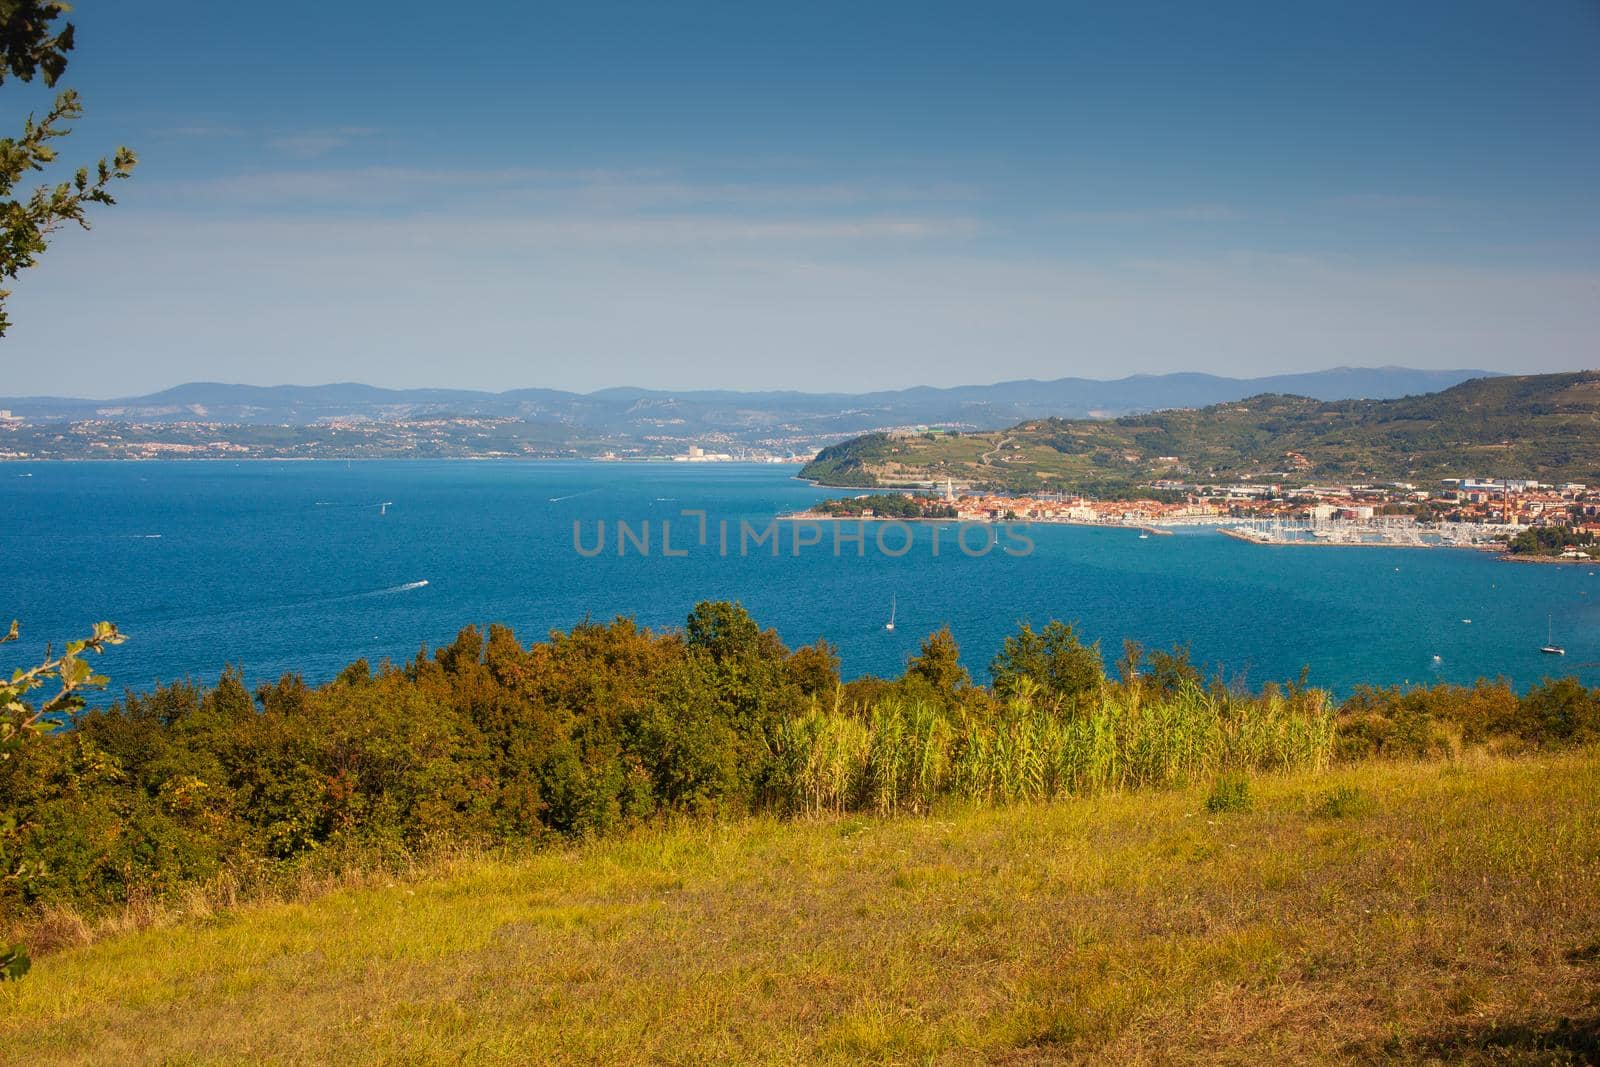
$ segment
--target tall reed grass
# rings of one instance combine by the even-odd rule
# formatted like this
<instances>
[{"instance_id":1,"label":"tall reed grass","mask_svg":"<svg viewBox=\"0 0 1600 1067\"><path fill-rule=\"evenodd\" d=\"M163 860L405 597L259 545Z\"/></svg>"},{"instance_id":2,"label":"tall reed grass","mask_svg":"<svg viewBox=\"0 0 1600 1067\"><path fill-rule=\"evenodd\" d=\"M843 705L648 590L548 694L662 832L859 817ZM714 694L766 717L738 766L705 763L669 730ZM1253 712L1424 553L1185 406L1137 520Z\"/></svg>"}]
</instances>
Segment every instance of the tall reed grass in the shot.
<instances>
[{"instance_id":1,"label":"tall reed grass","mask_svg":"<svg viewBox=\"0 0 1600 1067\"><path fill-rule=\"evenodd\" d=\"M780 809L797 814L926 812L942 797L993 805L1125 789L1183 785L1227 772L1316 771L1325 768L1333 748L1335 712L1322 691L1268 689L1260 694L1241 696L1188 684L1169 696L1149 697L1137 686L1107 686L1095 701L1065 706L1052 705L1026 684L988 717L927 702L886 700L865 713L819 708L785 722L778 735L772 799Z\"/></svg>"}]
</instances>

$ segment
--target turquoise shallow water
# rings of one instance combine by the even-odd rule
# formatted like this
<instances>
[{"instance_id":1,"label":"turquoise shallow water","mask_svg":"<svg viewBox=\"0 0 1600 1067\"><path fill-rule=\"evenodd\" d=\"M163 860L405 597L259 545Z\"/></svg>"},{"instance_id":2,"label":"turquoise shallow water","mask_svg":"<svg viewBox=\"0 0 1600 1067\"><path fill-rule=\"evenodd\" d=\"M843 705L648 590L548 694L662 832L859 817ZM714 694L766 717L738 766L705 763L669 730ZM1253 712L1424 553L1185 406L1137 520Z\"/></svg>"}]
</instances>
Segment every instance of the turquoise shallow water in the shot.
<instances>
[{"instance_id":1,"label":"turquoise shallow water","mask_svg":"<svg viewBox=\"0 0 1600 1067\"><path fill-rule=\"evenodd\" d=\"M869 528L866 556L833 555L829 539L794 556L789 531L776 560L763 547L738 555L738 520L756 523L831 494L795 480L791 466L403 461L399 462L0 464L0 614L19 616L31 640L0 659L6 671L49 639L78 635L96 618L114 619L133 638L101 660L119 687L190 675L210 680L227 663L241 665L253 683L292 670L321 681L357 657L403 659L473 623L507 622L526 640L584 619L630 614L649 627L676 626L699 598L738 599L793 646L825 636L839 647L846 674L897 672L924 634L949 622L976 677L1018 620L1077 619L1114 657L1124 636L1159 647L1187 641L1199 658L1255 681L1289 678L1308 666L1312 682L1343 691L1360 684L1505 677L1524 687L1548 673L1574 673L1600 684L1600 578L1587 567L1507 564L1473 551L1248 545L1203 529L1140 540L1135 531L1034 526L1031 555L967 557L945 528L938 557L931 555L932 526L917 527L912 548L897 559L878 553ZM652 530L652 555L615 556L618 518ZM591 547L600 519L608 523L606 552L586 559L573 549L573 521ZM693 507L709 513L708 545L694 544L697 519L678 514ZM1541 656L1549 614L1567 657ZM660 521L671 520L677 558L660 555ZM717 551L717 520L730 521L730 555ZM884 631L891 595L898 601L897 630Z\"/></svg>"}]
</instances>

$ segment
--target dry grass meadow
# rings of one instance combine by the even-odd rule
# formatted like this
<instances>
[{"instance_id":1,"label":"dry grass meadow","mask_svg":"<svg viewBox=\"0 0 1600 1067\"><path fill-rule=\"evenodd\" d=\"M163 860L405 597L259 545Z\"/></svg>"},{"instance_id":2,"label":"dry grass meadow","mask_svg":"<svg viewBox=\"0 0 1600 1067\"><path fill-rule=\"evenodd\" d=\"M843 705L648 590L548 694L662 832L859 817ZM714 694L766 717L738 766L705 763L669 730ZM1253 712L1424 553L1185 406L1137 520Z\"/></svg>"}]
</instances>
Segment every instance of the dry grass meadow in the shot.
<instances>
[{"instance_id":1,"label":"dry grass meadow","mask_svg":"<svg viewBox=\"0 0 1600 1067\"><path fill-rule=\"evenodd\" d=\"M0 1061L8 1063L776 1063L1320 1062L1593 1062L1600 1054L1600 752L1574 756L1361 766L1319 775L1267 776L1251 782L1249 810L1209 813L1205 787L889 819L759 820L661 830L527 858L455 861L407 880L183 915L42 956L27 979L0 988Z\"/></svg>"}]
</instances>

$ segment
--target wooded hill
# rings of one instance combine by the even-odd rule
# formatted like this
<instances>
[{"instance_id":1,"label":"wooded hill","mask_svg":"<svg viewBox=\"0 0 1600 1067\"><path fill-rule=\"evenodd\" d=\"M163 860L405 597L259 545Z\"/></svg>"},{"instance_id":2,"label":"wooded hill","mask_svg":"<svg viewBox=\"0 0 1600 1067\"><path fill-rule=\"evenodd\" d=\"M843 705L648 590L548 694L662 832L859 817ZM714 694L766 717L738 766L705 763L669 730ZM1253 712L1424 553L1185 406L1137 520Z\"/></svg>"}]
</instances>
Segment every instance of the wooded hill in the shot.
<instances>
[{"instance_id":1,"label":"wooded hill","mask_svg":"<svg viewBox=\"0 0 1600 1067\"><path fill-rule=\"evenodd\" d=\"M1600 370L1571 373L1474 379L1437 393L1387 400L1320 401L1298 396L1266 394L1203 408L1171 410L1104 420L1046 418L1024 422L1005 430L981 433L871 434L822 450L801 474L828 486L884 486L951 479L978 487L1018 490L1062 489L1113 494L1158 479L1209 481L1264 479L1299 484L1323 481L1434 481L1441 477L1534 478L1544 481L1600 482Z\"/></svg>"}]
</instances>

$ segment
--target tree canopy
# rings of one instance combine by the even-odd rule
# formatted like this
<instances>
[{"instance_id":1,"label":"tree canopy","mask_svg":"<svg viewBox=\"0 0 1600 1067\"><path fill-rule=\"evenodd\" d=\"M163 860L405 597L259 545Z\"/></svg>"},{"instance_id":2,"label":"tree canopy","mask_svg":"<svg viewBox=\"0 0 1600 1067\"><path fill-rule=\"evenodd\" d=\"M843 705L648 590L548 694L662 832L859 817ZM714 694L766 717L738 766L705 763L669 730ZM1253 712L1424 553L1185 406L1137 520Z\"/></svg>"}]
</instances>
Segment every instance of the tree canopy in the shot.
<instances>
[{"instance_id":1,"label":"tree canopy","mask_svg":"<svg viewBox=\"0 0 1600 1067\"><path fill-rule=\"evenodd\" d=\"M88 228L87 207L91 204L113 204L109 184L130 175L137 158L124 146L92 168L79 168L70 180L40 187L20 199L15 189L30 172L43 170L58 159L52 142L68 133L68 124L83 113L79 98L73 90L62 90L42 120L29 115L20 138L0 138L0 280L13 279L47 249L49 234L67 222ZM101 621L88 639L72 642L59 658L47 652L39 666L15 672L9 682L0 683L0 763L6 763L27 738L49 728L57 718L82 706L81 689L104 685L106 680L94 674L82 656L85 651L97 652L124 639L113 624ZM0 0L0 85L10 77L29 83L37 77L53 88L67 67L67 53L75 46L75 26L58 21L69 8L58 0ZM0 980L20 977L28 969L28 957L21 947L0 943ZM21 872L0 840L0 880L14 880ZM31 691L54 681L60 690L43 704L35 705L24 699ZM3 306L10 290L0 289L0 337L10 325ZM14 817L0 811L0 832L20 826ZM13 620L0 645L17 640L20 628Z\"/></svg>"},{"instance_id":2,"label":"tree canopy","mask_svg":"<svg viewBox=\"0 0 1600 1067\"><path fill-rule=\"evenodd\" d=\"M137 161L134 152L122 146L92 167L79 167L69 179L19 192L18 187L31 172L42 171L58 160L53 142L69 133L69 124L82 115L82 105L75 90L61 90L42 119L29 115L20 137L0 139L0 281L14 279L46 250L51 233L71 222L88 229L88 207L92 204L110 205L116 202L109 191L112 182L129 177ZM67 68L67 53L74 47L75 31L72 23L57 23L68 7L56 0L0 0L0 85L9 77L29 83L37 77L53 88ZM4 306L11 291L0 288L0 337L11 325Z\"/></svg>"},{"instance_id":3,"label":"tree canopy","mask_svg":"<svg viewBox=\"0 0 1600 1067\"><path fill-rule=\"evenodd\" d=\"M1104 666L1098 643L1085 646L1073 624L1053 620L1040 631L1034 631L1029 623L1023 623L1016 634L1005 639L1003 646L992 662L990 669L996 691L1004 695L1013 693L1024 678L1055 699L1072 700L1095 692L1105 677Z\"/></svg>"}]
</instances>

